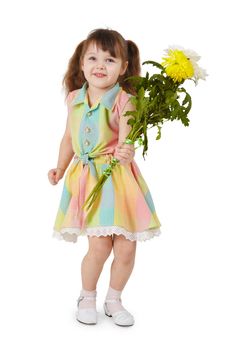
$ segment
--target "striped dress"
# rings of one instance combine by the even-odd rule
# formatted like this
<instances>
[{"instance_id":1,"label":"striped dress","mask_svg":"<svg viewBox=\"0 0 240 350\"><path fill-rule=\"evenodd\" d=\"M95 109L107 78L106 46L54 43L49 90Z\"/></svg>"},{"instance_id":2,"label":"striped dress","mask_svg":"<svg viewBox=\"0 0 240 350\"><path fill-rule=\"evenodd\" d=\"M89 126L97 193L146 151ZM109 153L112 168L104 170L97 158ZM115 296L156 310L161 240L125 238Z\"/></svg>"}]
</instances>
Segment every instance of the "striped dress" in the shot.
<instances>
[{"instance_id":1,"label":"striped dress","mask_svg":"<svg viewBox=\"0 0 240 350\"><path fill-rule=\"evenodd\" d=\"M160 224L149 189L135 161L127 164L117 164L103 186L100 194L90 209L81 207L104 171L109 165L118 142L119 124L119 119L122 112L131 95L122 89L118 83L104 94L93 106L89 107L87 95L87 82L81 88L68 93L67 102L71 133L73 150L75 154L65 176L60 202L53 229L53 237L72 242L77 242L78 237L86 235L91 236L123 235L131 241L144 241L160 234Z\"/></svg>"}]
</instances>

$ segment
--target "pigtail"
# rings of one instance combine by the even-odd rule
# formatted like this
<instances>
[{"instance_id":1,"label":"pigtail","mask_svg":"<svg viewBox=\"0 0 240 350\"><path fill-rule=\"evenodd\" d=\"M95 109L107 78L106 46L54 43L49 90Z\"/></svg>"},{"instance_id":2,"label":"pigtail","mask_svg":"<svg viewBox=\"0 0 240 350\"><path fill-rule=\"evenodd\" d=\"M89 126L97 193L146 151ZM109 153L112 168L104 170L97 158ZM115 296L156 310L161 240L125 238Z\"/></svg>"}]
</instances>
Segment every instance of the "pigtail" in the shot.
<instances>
[{"instance_id":1,"label":"pigtail","mask_svg":"<svg viewBox=\"0 0 240 350\"><path fill-rule=\"evenodd\" d=\"M136 91L134 87L131 85L130 81L123 81L128 77L135 75L133 76L140 76L141 71L139 50L137 46L134 42L130 40L126 40L128 61L128 65L127 69L125 73L120 79L121 79L120 83L124 90L134 95L136 95Z\"/></svg>"},{"instance_id":2,"label":"pigtail","mask_svg":"<svg viewBox=\"0 0 240 350\"><path fill-rule=\"evenodd\" d=\"M85 41L84 39L76 48L74 53L70 59L68 65L68 67L63 79L62 84L65 90L66 98L71 91L81 88L85 81L85 78L82 71L80 67L80 62L82 54Z\"/></svg>"}]
</instances>

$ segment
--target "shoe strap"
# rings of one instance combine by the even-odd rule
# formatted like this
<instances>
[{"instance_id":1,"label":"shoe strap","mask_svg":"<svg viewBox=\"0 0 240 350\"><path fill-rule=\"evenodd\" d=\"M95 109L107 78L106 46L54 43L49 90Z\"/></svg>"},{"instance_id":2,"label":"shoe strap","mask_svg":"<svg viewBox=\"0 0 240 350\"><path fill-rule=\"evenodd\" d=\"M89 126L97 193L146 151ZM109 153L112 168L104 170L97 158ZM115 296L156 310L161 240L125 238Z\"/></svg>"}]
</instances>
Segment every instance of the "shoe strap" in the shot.
<instances>
[{"instance_id":1,"label":"shoe strap","mask_svg":"<svg viewBox=\"0 0 240 350\"><path fill-rule=\"evenodd\" d=\"M81 299L90 300L96 300L96 297L94 296L78 296L80 297L77 299L83 300Z\"/></svg>"},{"instance_id":2,"label":"shoe strap","mask_svg":"<svg viewBox=\"0 0 240 350\"><path fill-rule=\"evenodd\" d=\"M96 298L95 296L82 296L80 295L77 300L77 305L79 305L79 302L84 299L87 300L94 300L95 302Z\"/></svg>"},{"instance_id":3,"label":"shoe strap","mask_svg":"<svg viewBox=\"0 0 240 350\"><path fill-rule=\"evenodd\" d=\"M122 301L122 299L120 298L116 298L118 299L105 299L105 302L108 303L116 303L120 301L121 303Z\"/></svg>"}]
</instances>

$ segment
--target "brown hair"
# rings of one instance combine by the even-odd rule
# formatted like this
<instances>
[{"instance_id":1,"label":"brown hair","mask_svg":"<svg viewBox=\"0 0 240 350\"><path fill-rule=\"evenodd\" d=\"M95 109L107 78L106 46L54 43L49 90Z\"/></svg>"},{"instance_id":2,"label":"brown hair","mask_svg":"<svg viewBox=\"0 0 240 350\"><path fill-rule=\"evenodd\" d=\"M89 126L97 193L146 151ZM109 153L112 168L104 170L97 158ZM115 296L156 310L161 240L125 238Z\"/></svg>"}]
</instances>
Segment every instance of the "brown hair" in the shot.
<instances>
[{"instance_id":1,"label":"brown hair","mask_svg":"<svg viewBox=\"0 0 240 350\"><path fill-rule=\"evenodd\" d=\"M66 95L67 96L69 92L82 87L86 80L80 67L84 56L90 43L96 43L96 45L104 51L109 51L112 57L121 58L123 64L128 60L128 65L125 74L120 76L118 80L120 86L127 92L136 95L136 91L129 81L124 81L127 77L135 75L135 76L139 76L141 71L140 62L139 50L137 46L133 41L124 39L121 34L116 31L109 29L96 29L90 32L86 40L84 40L78 44L73 55L70 59L68 64L68 68L64 76L62 83L65 89Z\"/></svg>"}]
</instances>

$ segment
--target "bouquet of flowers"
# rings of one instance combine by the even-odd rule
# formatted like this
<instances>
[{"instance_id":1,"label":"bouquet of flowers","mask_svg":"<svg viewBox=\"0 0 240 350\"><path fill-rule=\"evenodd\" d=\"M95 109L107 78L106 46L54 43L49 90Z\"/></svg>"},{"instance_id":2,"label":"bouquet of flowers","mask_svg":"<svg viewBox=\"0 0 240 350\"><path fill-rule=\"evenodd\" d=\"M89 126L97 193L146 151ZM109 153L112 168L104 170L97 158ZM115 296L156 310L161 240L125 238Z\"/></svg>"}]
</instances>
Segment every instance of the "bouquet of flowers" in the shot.
<instances>
[{"instance_id":1,"label":"bouquet of flowers","mask_svg":"<svg viewBox=\"0 0 240 350\"><path fill-rule=\"evenodd\" d=\"M131 101L137 108L133 111L126 111L125 116L131 115L133 117L128 120L128 124L133 127L125 141L126 144L134 144L138 141L138 146L133 149L143 146L143 158L148 149L148 145L147 128L157 127L158 131L156 140L161 139L161 130L163 123L167 121L180 120L185 126L189 126L188 112L189 114L192 104L191 97L184 87L182 86L185 80L193 80L196 86L199 79L205 79L208 74L196 62L201 58L196 52L177 46L166 49L166 55L162 60L161 64L154 61L146 61L142 64L150 64L159 69L158 73L151 75L147 72L145 77L133 76L126 79L131 81L137 92L136 96L131 96ZM105 170L83 205L82 208L88 205L87 209L90 208L100 192L103 185L112 172L119 160L113 157L109 165Z\"/></svg>"}]
</instances>

